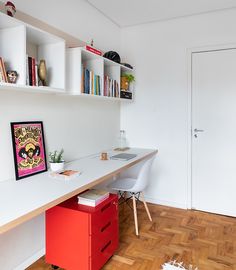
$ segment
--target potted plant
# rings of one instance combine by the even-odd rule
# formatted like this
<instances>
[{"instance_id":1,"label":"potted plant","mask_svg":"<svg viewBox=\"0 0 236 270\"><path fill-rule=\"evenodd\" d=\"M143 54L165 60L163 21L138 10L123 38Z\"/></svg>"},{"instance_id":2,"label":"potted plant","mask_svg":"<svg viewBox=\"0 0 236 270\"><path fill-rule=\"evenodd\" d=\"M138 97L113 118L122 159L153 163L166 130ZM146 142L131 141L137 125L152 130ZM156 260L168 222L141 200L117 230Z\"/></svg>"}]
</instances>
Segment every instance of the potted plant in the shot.
<instances>
[{"instance_id":1,"label":"potted plant","mask_svg":"<svg viewBox=\"0 0 236 270\"><path fill-rule=\"evenodd\" d=\"M122 75L121 78L121 89L127 91L132 91L133 89L132 90L133 86L133 82L135 82L135 78L134 75L126 73Z\"/></svg>"},{"instance_id":2,"label":"potted plant","mask_svg":"<svg viewBox=\"0 0 236 270\"><path fill-rule=\"evenodd\" d=\"M64 169L64 165L65 161L63 160L63 156L64 150L62 149L59 151L55 150L54 152L50 152L49 155L49 159L50 167L51 171L56 172L62 171Z\"/></svg>"}]
</instances>

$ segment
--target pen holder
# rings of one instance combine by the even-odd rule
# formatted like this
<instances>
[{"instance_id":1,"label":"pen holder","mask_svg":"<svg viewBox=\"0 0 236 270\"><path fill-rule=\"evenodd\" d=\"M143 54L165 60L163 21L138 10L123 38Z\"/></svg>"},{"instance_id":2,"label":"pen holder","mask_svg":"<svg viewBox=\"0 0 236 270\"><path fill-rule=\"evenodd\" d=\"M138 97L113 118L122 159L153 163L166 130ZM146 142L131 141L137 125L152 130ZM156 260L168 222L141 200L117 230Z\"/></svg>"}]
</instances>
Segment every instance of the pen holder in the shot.
<instances>
[{"instance_id":1,"label":"pen holder","mask_svg":"<svg viewBox=\"0 0 236 270\"><path fill-rule=\"evenodd\" d=\"M104 160L102 161L108 160L108 154L106 152L102 152L100 155L100 160Z\"/></svg>"}]
</instances>

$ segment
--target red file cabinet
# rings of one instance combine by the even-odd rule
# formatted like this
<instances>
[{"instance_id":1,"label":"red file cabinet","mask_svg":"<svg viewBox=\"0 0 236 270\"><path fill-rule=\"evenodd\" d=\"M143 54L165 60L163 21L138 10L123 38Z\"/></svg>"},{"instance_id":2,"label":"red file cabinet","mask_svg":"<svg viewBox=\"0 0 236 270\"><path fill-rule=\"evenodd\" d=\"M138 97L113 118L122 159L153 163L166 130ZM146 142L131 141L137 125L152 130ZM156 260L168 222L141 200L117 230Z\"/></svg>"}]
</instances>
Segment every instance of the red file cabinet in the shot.
<instances>
[{"instance_id":1,"label":"red file cabinet","mask_svg":"<svg viewBox=\"0 0 236 270\"><path fill-rule=\"evenodd\" d=\"M114 253L118 246L118 200L117 195L110 195L108 199L95 207L82 206L77 203L77 197L74 197L50 209L46 213L46 259L47 263L58 266L67 270L99 270Z\"/></svg>"}]
</instances>

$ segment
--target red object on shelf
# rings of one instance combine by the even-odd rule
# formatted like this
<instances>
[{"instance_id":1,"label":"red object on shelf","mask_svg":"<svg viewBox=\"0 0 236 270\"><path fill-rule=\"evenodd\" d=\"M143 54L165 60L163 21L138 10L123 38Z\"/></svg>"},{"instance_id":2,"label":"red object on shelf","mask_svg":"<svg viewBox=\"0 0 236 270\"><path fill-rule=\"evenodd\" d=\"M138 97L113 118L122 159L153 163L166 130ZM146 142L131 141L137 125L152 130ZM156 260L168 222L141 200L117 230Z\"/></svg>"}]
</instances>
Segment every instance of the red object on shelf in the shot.
<instances>
[{"instance_id":1,"label":"red object on shelf","mask_svg":"<svg viewBox=\"0 0 236 270\"><path fill-rule=\"evenodd\" d=\"M58 266L67 270L99 270L114 253L118 246L118 199L117 195L111 194L108 199L104 201L96 207L91 207L78 204L76 196L46 211L46 259L47 263Z\"/></svg>"},{"instance_id":2,"label":"red object on shelf","mask_svg":"<svg viewBox=\"0 0 236 270\"><path fill-rule=\"evenodd\" d=\"M99 50L91 46L87 45L86 46L86 50L87 50L100 56L102 55L102 51Z\"/></svg>"}]
</instances>

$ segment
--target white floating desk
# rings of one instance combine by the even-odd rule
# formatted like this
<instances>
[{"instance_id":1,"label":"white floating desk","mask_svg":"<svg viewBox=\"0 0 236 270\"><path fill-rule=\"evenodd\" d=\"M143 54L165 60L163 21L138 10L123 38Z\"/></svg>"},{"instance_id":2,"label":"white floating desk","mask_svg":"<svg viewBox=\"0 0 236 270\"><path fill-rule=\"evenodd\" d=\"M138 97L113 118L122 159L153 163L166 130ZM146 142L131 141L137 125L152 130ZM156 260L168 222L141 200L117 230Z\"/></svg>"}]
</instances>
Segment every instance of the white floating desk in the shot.
<instances>
[{"instance_id":1,"label":"white floating desk","mask_svg":"<svg viewBox=\"0 0 236 270\"><path fill-rule=\"evenodd\" d=\"M50 177L48 172L40 174L27 178L18 181L12 180L0 182L0 233L3 233L44 212L48 209L76 195L81 192L106 180L118 174L141 161L156 154L158 150L132 148L125 153L134 153L138 156L128 161L113 160L101 161L98 154L80 159L67 164L66 168L82 171L82 174L74 179L68 180L55 179Z\"/></svg>"}]
</instances>

